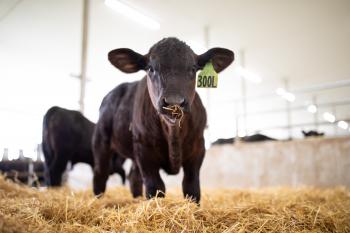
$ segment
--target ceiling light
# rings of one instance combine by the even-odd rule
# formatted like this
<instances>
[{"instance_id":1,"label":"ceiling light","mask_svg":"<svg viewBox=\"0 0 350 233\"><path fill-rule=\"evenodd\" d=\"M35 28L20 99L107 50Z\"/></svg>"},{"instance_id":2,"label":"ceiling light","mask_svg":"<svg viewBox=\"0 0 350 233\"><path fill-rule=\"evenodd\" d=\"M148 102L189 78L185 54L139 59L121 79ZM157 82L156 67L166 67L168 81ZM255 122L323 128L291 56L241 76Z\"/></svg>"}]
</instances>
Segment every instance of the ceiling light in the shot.
<instances>
[{"instance_id":1,"label":"ceiling light","mask_svg":"<svg viewBox=\"0 0 350 233\"><path fill-rule=\"evenodd\" d=\"M317 111L317 106L313 104L312 104L307 107L307 111L311 113L316 113Z\"/></svg>"},{"instance_id":2,"label":"ceiling light","mask_svg":"<svg viewBox=\"0 0 350 233\"><path fill-rule=\"evenodd\" d=\"M261 84L262 79L259 75L254 72L253 72L250 70L244 68L240 66L238 67L237 68L237 69L240 75L245 79L253 83L259 84L260 82Z\"/></svg>"},{"instance_id":3,"label":"ceiling light","mask_svg":"<svg viewBox=\"0 0 350 233\"><path fill-rule=\"evenodd\" d=\"M275 92L276 92L276 94L288 101L290 102L294 102L296 98L294 94L285 90L286 89L281 88L277 88Z\"/></svg>"},{"instance_id":4,"label":"ceiling light","mask_svg":"<svg viewBox=\"0 0 350 233\"><path fill-rule=\"evenodd\" d=\"M333 123L334 123L336 119L334 115L328 112L324 112L326 113L323 113L323 118L327 121Z\"/></svg>"},{"instance_id":5,"label":"ceiling light","mask_svg":"<svg viewBox=\"0 0 350 233\"><path fill-rule=\"evenodd\" d=\"M295 100L295 95L291 93L287 92L284 96L285 99L290 102L294 102Z\"/></svg>"},{"instance_id":6,"label":"ceiling light","mask_svg":"<svg viewBox=\"0 0 350 233\"><path fill-rule=\"evenodd\" d=\"M344 130L348 129L349 125L347 122L343 121L338 121L337 125L339 126L337 127L344 129Z\"/></svg>"},{"instance_id":7,"label":"ceiling light","mask_svg":"<svg viewBox=\"0 0 350 233\"><path fill-rule=\"evenodd\" d=\"M117 12L140 24L150 29L154 30L158 30L160 27L160 23L153 19L143 14L137 10L131 7L123 2L119 0L105 0L105 5L106 5Z\"/></svg>"}]
</instances>

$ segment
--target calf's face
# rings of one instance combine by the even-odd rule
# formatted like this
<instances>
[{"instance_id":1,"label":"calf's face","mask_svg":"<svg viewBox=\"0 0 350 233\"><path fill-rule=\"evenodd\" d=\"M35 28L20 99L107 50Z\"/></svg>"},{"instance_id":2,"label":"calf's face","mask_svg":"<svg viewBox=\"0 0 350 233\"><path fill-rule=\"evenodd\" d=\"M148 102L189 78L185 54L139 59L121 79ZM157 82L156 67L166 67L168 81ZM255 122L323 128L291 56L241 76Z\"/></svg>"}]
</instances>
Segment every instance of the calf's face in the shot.
<instances>
[{"instance_id":1,"label":"calf's face","mask_svg":"<svg viewBox=\"0 0 350 233\"><path fill-rule=\"evenodd\" d=\"M147 87L151 101L154 107L164 120L169 124L176 124L176 118L165 109L167 108L176 105L184 112L189 112L195 95L196 72L204 67L207 62L211 61L216 72L220 72L233 62L234 56L233 52L227 49L221 48L214 48L201 55L196 55L189 46L175 38L165 38L157 43L150 49L148 54L144 55L137 53L132 50L123 48L111 51L108 55L109 61L118 69L126 73L133 73L143 69L147 74Z\"/></svg>"}]
</instances>

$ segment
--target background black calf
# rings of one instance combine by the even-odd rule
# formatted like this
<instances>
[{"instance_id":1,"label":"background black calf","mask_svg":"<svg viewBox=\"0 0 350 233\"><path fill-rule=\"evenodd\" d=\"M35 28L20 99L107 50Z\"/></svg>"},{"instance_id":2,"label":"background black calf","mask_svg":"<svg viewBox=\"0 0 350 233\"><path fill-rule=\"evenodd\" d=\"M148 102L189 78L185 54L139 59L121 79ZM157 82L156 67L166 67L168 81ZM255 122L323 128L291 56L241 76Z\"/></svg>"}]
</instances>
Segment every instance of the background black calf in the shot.
<instances>
[{"instance_id":1,"label":"background black calf","mask_svg":"<svg viewBox=\"0 0 350 233\"><path fill-rule=\"evenodd\" d=\"M92 136L96 125L90 121L77 111L69 110L58 107L53 107L49 109L44 117L43 124L43 138L42 144L46 167L46 182L48 186L57 186L61 185L62 175L66 168L68 161L70 161L73 165L79 162L90 164L93 168L94 163L91 145ZM109 174L116 173L120 174L123 184L125 181L125 172L122 166L125 160L116 154L114 154L109 162Z\"/></svg>"}]
</instances>

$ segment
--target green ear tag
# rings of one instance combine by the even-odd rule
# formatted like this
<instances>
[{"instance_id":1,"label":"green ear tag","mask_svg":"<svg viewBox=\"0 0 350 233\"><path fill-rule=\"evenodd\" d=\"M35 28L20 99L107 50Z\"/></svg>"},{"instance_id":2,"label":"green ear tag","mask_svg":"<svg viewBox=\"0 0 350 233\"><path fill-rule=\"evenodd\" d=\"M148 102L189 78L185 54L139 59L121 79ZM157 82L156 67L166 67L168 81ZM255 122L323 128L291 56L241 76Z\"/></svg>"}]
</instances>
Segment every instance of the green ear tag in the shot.
<instances>
[{"instance_id":1,"label":"green ear tag","mask_svg":"<svg viewBox=\"0 0 350 233\"><path fill-rule=\"evenodd\" d=\"M211 62L208 62L204 67L200 73L198 74L197 81L197 87L200 88L217 88L218 82L218 75L213 66Z\"/></svg>"}]
</instances>

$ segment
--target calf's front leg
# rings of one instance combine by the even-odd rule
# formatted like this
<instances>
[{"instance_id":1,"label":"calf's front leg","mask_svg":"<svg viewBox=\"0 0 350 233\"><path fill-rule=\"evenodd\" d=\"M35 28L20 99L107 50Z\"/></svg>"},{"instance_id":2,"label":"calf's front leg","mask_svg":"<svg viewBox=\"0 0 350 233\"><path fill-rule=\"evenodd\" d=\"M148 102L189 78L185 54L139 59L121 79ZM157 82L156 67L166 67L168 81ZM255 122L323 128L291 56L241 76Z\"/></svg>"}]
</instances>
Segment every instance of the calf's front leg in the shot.
<instances>
[{"instance_id":1,"label":"calf's front leg","mask_svg":"<svg viewBox=\"0 0 350 233\"><path fill-rule=\"evenodd\" d=\"M112 153L105 143L100 142L100 138L97 137L97 139L93 144L94 163L93 176L93 190L94 194L98 196L105 192L106 186L107 181L109 176L110 166L111 159Z\"/></svg>"},{"instance_id":2,"label":"calf's front leg","mask_svg":"<svg viewBox=\"0 0 350 233\"><path fill-rule=\"evenodd\" d=\"M200 155L193 159L194 160L184 161L183 166L184 175L182 184L183 192L185 198L189 198L196 202L198 204L199 204L201 195L200 186L200 169L204 156L205 150L203 147L203 149L200 153Z\"/></svg>"},{"instance_id":3,"label":"calf's front leg","mask_svg":"<svg viewBox=\"0 0 350 233\"><path fill-rule=\"evenodd\" d=\"M164 183L161 178L159 173L159 169L158 171L144 171L143 180L144 183L146 188L146 198L149 199L155 197L155 196L160 197L164 197L165 195L165 187Z\"/></svg>"},{"instance_id":4,"label":"calf's front leg","mask_svg":"<svg viewBox=\"0 0 350 233\"><path fill-rule=\"evenodd\" d=\"M156 160L152 155L153 151L150 151L146 148L141 145L137 144L134 148L134 151L137 158L137 163L138 167L140 170L143 182L145 186L146 198L149 199L155 197L156 195L159 197L164 197L165 195L165 186L163 181L159 173L159 166Z\"/></svg>"},{"instance_id":5,"label":"calf's front leg","mask_svg":"<svg viewBox=\"0 0 350 233\"><path fill-rule=\"evenodd\" d=\"M141 175L138 167L135 161L133 161L132 166L130 170L129 175L128 177L130 186L131 192L134 198L137 197L142 196L143 190L143 184Z\"/></svg>"}]
</instances>

